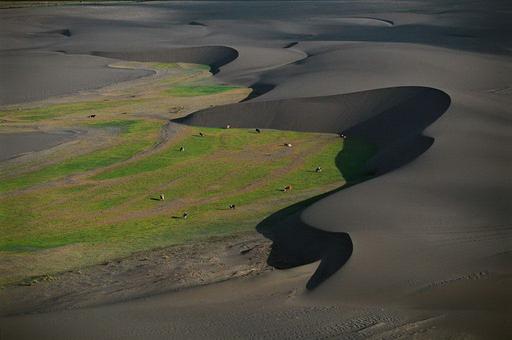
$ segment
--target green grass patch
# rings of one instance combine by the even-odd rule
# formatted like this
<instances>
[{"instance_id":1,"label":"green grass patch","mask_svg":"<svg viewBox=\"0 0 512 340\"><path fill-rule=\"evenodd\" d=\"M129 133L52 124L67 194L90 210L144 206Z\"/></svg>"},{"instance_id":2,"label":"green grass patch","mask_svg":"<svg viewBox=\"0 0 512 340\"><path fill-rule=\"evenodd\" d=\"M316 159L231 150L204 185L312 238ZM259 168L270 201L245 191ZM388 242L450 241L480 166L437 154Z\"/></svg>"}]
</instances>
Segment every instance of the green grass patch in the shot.
<instances>
[{"instance_id":1,"label":"green grass patch","mask_svg":"<svg viewBox=\"0 0 512 340\"><path fill-rule=\"evenodd\" d=\"M221 93L235 89L240 88L235 86L219 85L188 85L186 86L174 86L166 90L165 93L170 96L181 97L202 96L216 94Z\"/></svg>"},{"instance_id":2,"label":"green grass patch","mask_svg":"<svg viewBox=\"0 0 512 340\"><path fill-rule=\"evenodd\" d=\"M13 272L0 275L0 284L14 278L35 276L44 268L50 272L89 264L141 250L190 242L252 229L261 221L274 212L364 177L363 166L376 150L373 146L358 140L343 140L334 135L286 131L266 130L259 134L249 129L228 129L184 127L181 134L172 144L153 149L165 120L134 118L135 113L149 111L161 99L166 110L176 103L168 96L185 97L212 95L232 90L239 87L213 84L198 79L209 66L168 63L153 63L153 68L169 70L177 76L159 80L153 98L70 103L30 109L14 109L0 112L0 116L33 122L46 120L50 126L86 125L88 129L109 129L113 138L105 147L77 155L59 154L60 161L22 174L6 174L0 184L0 254L16 265L6 267ZM131 112L125 119L110 120L110 113ZM281 189L291 184L294 190L285 193ZM82 119L88 114L99 114L95 119ZM180 218L185 210L190 214L187 220ZM160 192L165 194L165 201L158 200ZM238 207L234 210L227 209L232 202ZM314 172L317 166L323 167L321 173ZM284 143L293 143L293 148L284 147ZM176 86L179 79L188 79ZM55 180L51 185L43 185Z\"/></svg>"},{"instance_id":3,"label":"green grass patch","mask_svg":"<svg viewBox=\"0 0 512 340\"><path fill-rule=\"evenodd\" d=\"M0 211L3 232L0 238L0 251L19 252L53 248L74 244L94 245L98 243L107 244L127 250L143 249L185 242L199 238L246 230L269 214L316 193L322 193L326 187L344 183L337 160L343 149L343 141L337 137L318 134L268 130L261 134L242 129L200 129L206 137L198 137L199 128L189 128L186 137L167 148L133 162L128 162L90 178L87 185L79 184L69 187L45 189L21 196L15 201L0 200L7 208ZM79 172L113 162L112 158L104 159L105 154L118 155L117 160L126 159L124 148L128 147L127 155L140 148L129 133L144 131L148 128L140 121L124 122L94 123L103 127L122 127L130 142L99 154L86 155L44 171L60 175L74 171ZM360 152L350 167L361 166L370 155L371 148L360 147L352 151ZM295 188L291 193L284 193L279 190L290 183ZM179 218L184 211L190 212L190 218L185 221ZM238 206L234 212L226 208L232 202ZM161 192L165 193L166 201L156 200ZM285 141L294 144L292 149L282 146ZM324 170L319 174L313 170L319 165ZM23 216L22 211L31 211L28 216ZM185 152L178 151L181 145L185 146ZM45 177L38 173L37 178Z\"/></svg>"},{"instance_id":4,"label":"green grass patch","mask_svg":"<svg viewBox=\"0 0 512 340\"><path fill-rule=\"evenodd\" d=\"M82 102L62 104L57 104L44 107L25 109L13 109L2 111L0 111L0 117L10 117L34 122L39 121L57 118L69 115L83 113L84 115L95 114L99 111L129 104L133 104L136 100L132 99L128 100L103 101L93 102Z\"/></svg>"},{"instance_id":5,"label":"green grass patch","mask_svg":"<svg viewBox=\"0 0 512 340\"><path fill-rule=\"evenodd\" d=\"M28 187L73 174L79 173L111 165L117 162L125 161L154 144L154 139L150 137L152 132L154 133L161 128L161 124L153 122L145 121L118 121L102 123L94 123L98 128L115 127L120 128L122 132L117 145L109 147L86 154L78 156L63 162L45 167L36 171L5 180L0 183L0 192L4 192Z\"/></svg>"}]
</instances>

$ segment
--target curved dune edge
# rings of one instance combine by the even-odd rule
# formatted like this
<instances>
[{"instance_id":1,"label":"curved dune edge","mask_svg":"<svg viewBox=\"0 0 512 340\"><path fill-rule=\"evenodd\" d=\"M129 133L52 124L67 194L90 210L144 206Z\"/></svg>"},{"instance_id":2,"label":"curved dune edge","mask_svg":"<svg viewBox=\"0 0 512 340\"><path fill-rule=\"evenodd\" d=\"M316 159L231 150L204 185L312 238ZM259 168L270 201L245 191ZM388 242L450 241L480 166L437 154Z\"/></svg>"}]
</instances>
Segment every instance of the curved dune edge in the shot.
<instances>
[{"instance_id":1,"label":"curved dune edge","mask_svg":"<svg viewBox=\"0 0 512 340\"><path fill-rule=\"evenodd\" d=\"M391 20L374 17L368 16L348 16L346 17L342 17L320 18L324 22L328 22L335 23L343 25L351 26L355 25L360 26L370 26L387 27L394 26L394 22Z\"/></svg>"},{"instance_id":2,"label":"curved dune edge","mask_svg":"<svg viewBox=\"0 0 512 340\"><path fill-rule=\"evenodd\" d=\"M433 138L422 135L423 131L443 114L451 104L451 97L443 91L428 87L404 86L400 87L385 88L338 95L255 102L245 102L212 108L196 112L174 121L188 125L214 127L222 127L228 124L236 128L262 128L311 132L336 133L342 131L349 137L346 141L345 150L349 148L352 138L360 138L376 145L378 151L374 157L368 161L363 172L372 176L377 176L409 163L428 149L434 142ZM349 260L354 246L348 233L328 232L314 228L302 221L300 216L302 211L313 203L358 182L362 179L346 177L343 163L344 152L340 151L336 161L347 183L343 187L296 204L275 213L258 224L256 228L258 232L273 241L271 252L267 261L269 265L279 269L291 268L321 260L320 264L306 285L307 289L314 289L342 267Z\"/></svg>"},{"instance_id":3,"label":"curved dune edge","mask_svg":"<svg viewBox=\"0 0 512 340\"><path fill-rule=\"evenodd\" d=\"M237 58L239 54L237 50L226 46L200 46L196 47L171 48L140 51L126 51L122 52L108 51L95 51L91 52L92 55L110 58L130 61L149 62L183 62L208 65L212 68L212 72L216 73L220 67L231 62Z\"/></svg>"}]
</instances>

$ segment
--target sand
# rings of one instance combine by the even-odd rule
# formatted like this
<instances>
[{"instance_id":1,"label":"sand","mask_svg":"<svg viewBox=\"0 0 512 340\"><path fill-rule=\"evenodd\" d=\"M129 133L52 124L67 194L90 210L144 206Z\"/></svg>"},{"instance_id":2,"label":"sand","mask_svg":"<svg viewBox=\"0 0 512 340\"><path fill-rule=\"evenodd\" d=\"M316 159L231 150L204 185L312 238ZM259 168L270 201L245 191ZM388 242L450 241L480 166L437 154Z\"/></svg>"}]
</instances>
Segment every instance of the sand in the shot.
<instances>
[{"instance_id":1,"label":"sand","mask_svg":"<svg viewBox=\"0 0 512 340\"><path fill-rule=\"evenodd\" d=\"M7 160L24 154L30 152L34 152L44 150L71 140L75 137L76 132L70 131L44 132L34 131L36 132L5 133L0 133L0 161Z\"/></svg>"},{"instance_id":2,"label":"sand","mask_svg":"<svg viewBox=\"0 0 512 340\"><path fill-rule=\"evenodd\" d=\"M349 136L368 138L379 146L379 152L367 167L377 177L323 197L269 230L263 220L256 230L275 242L271 252L288 254L286 261L267 260L278 267L290 269L106 306L0 319L1 329L6 338L139 338L234 338L238 337L313 338L330 337L347 338L390 337L443 338L456 337L504 339L511 335L510 321L512 317L511 275L512 225L512 111L512 33L509 3L497 1L433 1L401 2L399 11L393 2L233 2L179 2L110 6L62 7L2 10L1 55L13 55L19 61L15 80L29 76L22 71L32 66L55 75L63 54L50 51L65 50L71 58L69 72L46 83L48 96L66 93L70 79L80 79L80 63L73 58L91 59L88 79L115 82L121 79L104 71L107 60L91 54L100 50L120 56L139 52L203 46L225 46L238 52L238 58L219 67L218 80L263 89L262 94L242 103L196 113L183 121L188 124L215 125L229 121L232 125L268 127L306 131L346 131ZM2 103L42 98L37 89L21 86L9 96L2 95ZM69 29L71 36L55 33L45 40L35 39L29 33ZM34 65L32 55L45 56ZM326 246L333 238L339 238L334 247ZM76 89L93 83L77 84ZM203 25L189 25L193 20Z\"/></svg>"},{"instance_id":3,"label":"sand","mask_svg":"<svg viewBox=\"0 0 512 340\"><path fill-rule=\"evenodd\" d=\"M132 70L109 68L108 64L112 63L113 59L97 58L86 55L71 55L59 52L45 51L32 51L20 54L11 52L0 52L0 76L3 80L0 84L0 105L5 105L43 100L56 96L72 94L80 90L85 90L97 88L119 81L134 79L152 74L150 71L140 70Z\"/></svg>"}]
</instances>

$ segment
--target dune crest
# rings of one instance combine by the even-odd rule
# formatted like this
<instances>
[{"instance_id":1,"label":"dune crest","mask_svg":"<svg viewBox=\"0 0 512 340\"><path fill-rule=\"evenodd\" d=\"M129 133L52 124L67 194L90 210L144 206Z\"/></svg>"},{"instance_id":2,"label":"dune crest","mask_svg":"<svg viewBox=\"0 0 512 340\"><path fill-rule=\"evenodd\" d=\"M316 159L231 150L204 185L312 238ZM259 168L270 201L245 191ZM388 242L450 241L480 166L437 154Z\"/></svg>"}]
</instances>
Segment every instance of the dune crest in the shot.
<instances>
[{"instance_id":1,"label":"dune crest","mask_svg":"<svg viewBox=\"0 0 512 340\"><path fill-rule=\"evenodd\" d=\"M371 176L380 175L408 163L426 151L433 143L435 139L421 135L423 130L439 118L448 108L451 102L450 96L441 90L427 87L405 86L371 90L339 95L299 98L269 101L247 102L215 107L193 113L175 121L189 125L215 127L230 125L239 128L262 128L313 132L336 133L343 132L350 137L345 141L347 149L353 138L362 139L377 146L377 153L360 172ZM302 221L300 215L304 208L328 196L329 192L294 205L277 212L258 224L257 231L273 241L272 250L267 262L272 266L279 269L291 268L321 260L320 264L306 285L309 290L315 288L342 267L350 258L354 246L348 233L323 231L313 227ZM337 165L344 176L348 186L358 181L348 170L343 159L345 151L341 151L336 160Z\"/></svg>"}]
</instances>

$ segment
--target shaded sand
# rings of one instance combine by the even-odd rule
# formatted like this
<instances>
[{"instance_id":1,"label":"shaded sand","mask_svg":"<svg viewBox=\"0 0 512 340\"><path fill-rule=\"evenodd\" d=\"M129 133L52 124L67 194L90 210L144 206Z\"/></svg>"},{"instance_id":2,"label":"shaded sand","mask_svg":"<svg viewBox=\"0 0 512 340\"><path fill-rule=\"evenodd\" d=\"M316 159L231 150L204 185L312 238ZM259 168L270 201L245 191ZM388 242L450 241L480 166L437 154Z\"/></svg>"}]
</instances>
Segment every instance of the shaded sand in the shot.
<instances>
[{"instance_id":1,"label":"shaded sand","mask_svg":"<svg viewBox=\"0 0 512 340\"><path fill-rule=\"evenodd\" d=\"M46 132L41 132L38 131L34 132L6 133L0 133L0 161L1 161L16 157L26 153L44 150L71 140L75 137L76 133L72 131Z\"/></svg>"},{"instance_id":2,"label":"shaded sand","mask_svg":"<svg viewBox=\"0 0 512 340\"><path fill-rule=\"evenodd\" d=\"M297 236L286 223L257 229L278 245L271 252L290 256L268 258L277 267L289 267L322 259L321 270L314 264L218 284L95 308L1 319L0 324L8 338L57 337L134 338L231 338L235 337L316 338L455 338L505 339L509 337L512 300L509 293L512 244L512 184L510 177L512 146L512 101L506 90L512 82L512 31L509 2L481 2L429 1L401 3L399 11L389 2L280 2L161 3L126 6L103 6L100 14L95 6L41 9L14 9L0 14L7 23L2 46L42 48L45 42L52 48L76 53L141 51L189 46L230 46L239 52L238 58L222 67L217 75L220 80L262 89L257 97L231 107L211 108L212 124L228 119L231 124L271 126L287 129L347 129L347 133L370 139L380 147L379 155L368 164L368 171L380 176L330 194L302 210L276 212L280 220L287 215L300 226ZM349 24L329 19L342 17L375 18L392 21L394 25ZM56 34L46 41L28 38L25 32L58 30L70 29L71 37ZM342 240L326 265L324 259L331 248L324 246L331 232ZM188 118L194 124L210 124L209 118L201 112ZM304 290L307 283L317 282L315 273L326 279L312 291ZM26 23L22 15L46 27L42 30ZM27 50L15 52L28 66ZM51 86L61 90L65 81L55 79ZM307 125L291 115L295 111L308 121ZM54 56L49 56L45 65L56 65ZM95 68L90 76L99 74L102 68ZM208 26L189 25L194 20ZM343 235L349 235L353 250ZM105 18L115 14L115 22Z\"/></svg>"}]
</instances>

